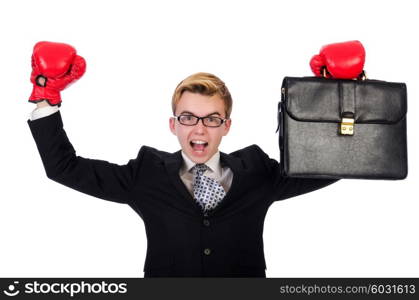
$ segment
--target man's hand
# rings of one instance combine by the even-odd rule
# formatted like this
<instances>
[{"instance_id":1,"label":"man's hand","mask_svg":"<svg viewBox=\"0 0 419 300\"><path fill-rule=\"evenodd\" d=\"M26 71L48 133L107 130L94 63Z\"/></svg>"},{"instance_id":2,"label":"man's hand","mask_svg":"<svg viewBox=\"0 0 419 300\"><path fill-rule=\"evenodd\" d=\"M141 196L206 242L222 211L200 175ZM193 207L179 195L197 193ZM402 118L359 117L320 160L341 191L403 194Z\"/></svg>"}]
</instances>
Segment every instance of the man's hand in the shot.
<instances>
[{"instance_id":1,"label":"man's hand","mask_svg":"<svg viewBox=\"0 0 419 300\"><path fill-rule=\"evenodd\" d=\"M32 58L32 68L31 81L33 84L33 91L28 101L36 103L43 101L42 106L46 106L45 101L50 105L61 105L61 100L60 91L64 90L68 85L81 77L85 73L86 65L84 58L76 54L76 50L71 46L63 43L43 42L38 42L34 47Z\"/></svg>"},{"instance_id":2,"label":"man's hand","mask_svg":"<svg viewBox=\"0 0 419 300\"><path fill-rule=\"evenodd\" d=\"M41 101L36 103L37 107L38 108L47 107L45 106L50 106L47 101Z\"/></svg>"}]
</instances>

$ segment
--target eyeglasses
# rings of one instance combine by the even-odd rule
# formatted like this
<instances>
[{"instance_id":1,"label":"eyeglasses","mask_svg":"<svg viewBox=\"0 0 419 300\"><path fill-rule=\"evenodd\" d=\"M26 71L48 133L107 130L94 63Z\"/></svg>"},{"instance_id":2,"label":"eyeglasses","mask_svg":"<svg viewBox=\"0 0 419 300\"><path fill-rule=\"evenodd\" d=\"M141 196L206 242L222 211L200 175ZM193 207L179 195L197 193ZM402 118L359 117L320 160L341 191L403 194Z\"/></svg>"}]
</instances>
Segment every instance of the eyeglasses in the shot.
<instances>
[{"instance_id":1,"label":"eyeglasses","mask_svg":"<svg viewBox=\"0 0 419 300\"><path fill-rule=\"evenodd\" d=\"M203 125L207 127L213 127L211 128L219 127L228 119L224 119L217 117L210 116L204 117L199 117L192 115L188 115L184 115L174 116L174 118L178 120L180 124L188 126L194 126L198 124L199 120L202 120Z\"/></svg>"}]
</instances>

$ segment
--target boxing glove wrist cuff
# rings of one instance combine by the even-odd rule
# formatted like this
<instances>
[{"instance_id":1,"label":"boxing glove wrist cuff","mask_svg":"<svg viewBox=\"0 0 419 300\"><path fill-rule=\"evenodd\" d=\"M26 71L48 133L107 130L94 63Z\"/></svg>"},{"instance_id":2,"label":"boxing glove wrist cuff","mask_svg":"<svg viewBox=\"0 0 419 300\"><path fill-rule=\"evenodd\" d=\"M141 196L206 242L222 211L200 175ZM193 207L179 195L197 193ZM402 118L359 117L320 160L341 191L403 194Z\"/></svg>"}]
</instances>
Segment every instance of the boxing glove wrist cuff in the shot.
<instances>
[{"instance_id":1,"label":"boxing glove wrist cuff","mask_svg":"<svg viewBox=\"0 0 419 300\"><path fill-rule=\"evenodd\" d=\"M38 86L37 84L32 86L34 87L33 88L32 93L29 99L29 102L36 103L42 101L47 101L49 105L53 106L57 105L60 106L62 101L61 100L60 92L54 89L53 89L46 87Z\"/></svg>"}]
</instances>

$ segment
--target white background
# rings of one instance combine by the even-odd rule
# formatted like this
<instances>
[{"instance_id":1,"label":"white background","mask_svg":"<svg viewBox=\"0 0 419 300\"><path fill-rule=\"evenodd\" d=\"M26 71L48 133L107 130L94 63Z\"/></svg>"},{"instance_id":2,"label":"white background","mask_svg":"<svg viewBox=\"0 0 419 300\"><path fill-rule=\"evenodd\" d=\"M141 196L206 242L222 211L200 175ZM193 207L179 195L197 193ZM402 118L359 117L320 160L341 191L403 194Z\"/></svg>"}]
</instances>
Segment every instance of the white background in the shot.
<instances>
[{"instance_id":1,"label":"white background","mask_svg":"<svg viewBox=\"0 0 419 300\"><path fill-rule=\"evenodd\" d=\"M83 78L62 93L63 103L61 109L66 131L79 155L123 164L135 156L142 144L171 152L180 149L177 140L169 131L170 101L174 88L186 76L201 71L214 73L226 82L233 96L232 129L221 145L221 151L228 152L256 143L273 158L279 158L276 130L276 111L283 76L311 76L309 60L324 44L357 39L364 44L367 54L365 68L370 78L407 83L409 106L408 118L409 176L403 181L343 180L329 187L313 193L273 204L266 217L264 237L268 277L304 277L419 276L418 203L416 192L418 184L418 148L416 119L418 114L417 56L419 51L415 29L419 24L413 1L218 1L2 1L0 5L1 46L0 51L1 142L0 153L0 277L48 276L141 277L147 244L142 220L127 206L93 198L48 180L26 121L34 105L27 102L32 87L29 81L31 48L39 40L71 43L87 61L87 71Z\"/></svg>"}]
</instances>

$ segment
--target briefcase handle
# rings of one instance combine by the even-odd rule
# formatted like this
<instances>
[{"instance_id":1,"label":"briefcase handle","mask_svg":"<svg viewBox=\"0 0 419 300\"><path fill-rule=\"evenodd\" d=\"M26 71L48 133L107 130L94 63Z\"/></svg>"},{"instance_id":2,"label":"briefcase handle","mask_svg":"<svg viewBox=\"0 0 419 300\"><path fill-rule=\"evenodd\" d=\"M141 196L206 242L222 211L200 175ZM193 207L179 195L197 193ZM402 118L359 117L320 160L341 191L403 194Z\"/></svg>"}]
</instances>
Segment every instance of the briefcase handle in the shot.
<instances>
[{"instance_id":1,"label":"briefcase handle","mask_svg":"<svg viewBox=\"0 0 419 300\"><path fill-rule=\"evenodd\" d=\"M367 71L363 70L358 77L353 80L364 80L368 79L366 73L366 72ZM321 73L323 78L327 78L327 74L331 75L330 74L329 72L328 72L326 67L323 67Z\"/></svg>"}]
</instances>

